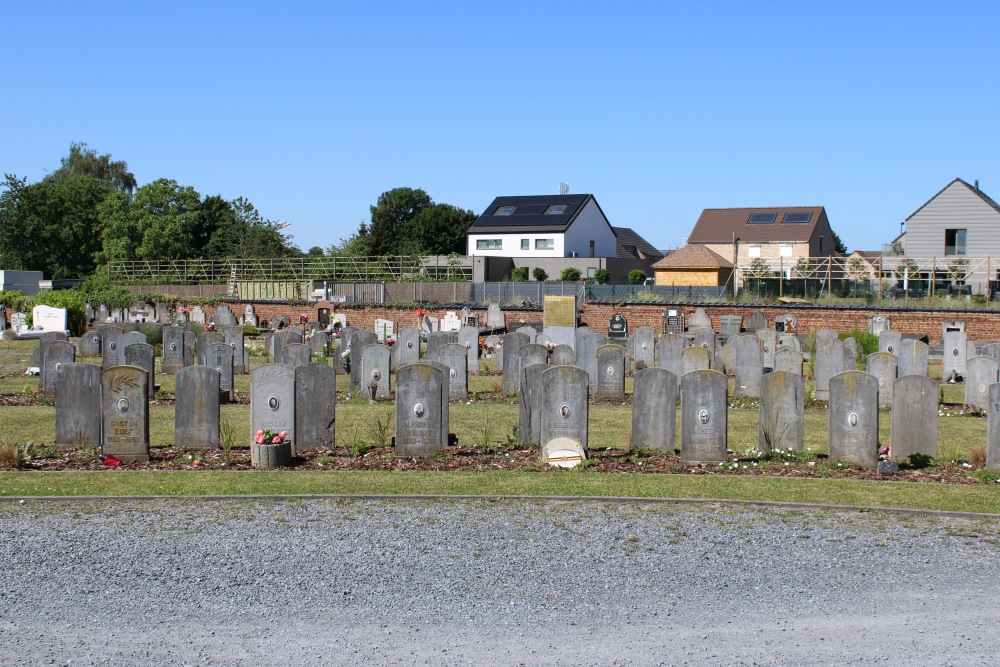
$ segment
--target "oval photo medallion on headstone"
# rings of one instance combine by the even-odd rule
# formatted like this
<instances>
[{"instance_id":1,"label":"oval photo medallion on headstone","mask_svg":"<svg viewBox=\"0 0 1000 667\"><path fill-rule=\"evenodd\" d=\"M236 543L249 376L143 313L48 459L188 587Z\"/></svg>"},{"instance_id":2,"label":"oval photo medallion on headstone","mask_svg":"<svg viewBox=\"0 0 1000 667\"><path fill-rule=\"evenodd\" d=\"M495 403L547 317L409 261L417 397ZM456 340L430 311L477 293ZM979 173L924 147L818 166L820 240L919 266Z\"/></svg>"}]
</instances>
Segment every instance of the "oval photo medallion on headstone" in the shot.
<instances>
[{"instance_id":1,"label":"oval photo medallion on headstone","mask_svg":"<svg viewBox=\"0 0 1000 667\"><path fill-rule=\"evenodd\" d=\"M952 352L953 356L957 356L959 355L959 351L957 348L953 348Z\"/></svg>"},{"instance_id":2,"label":"oval photo medallion on headstone","mask_svg":"<svg viewBox=\"0 0 1000 667\"><path fill-rule=\"evenodd\" d=\"M116 341L112 341L111 343L110 341L110 349L113 351L117 349L117 343ZM956 349L955 354L957 354L957 350Z\"/></svg>"},{"instance_id":3,"label":"oval photo medallion on headstone","mask_svg":"<svg viewBox=\"0 0 1000 667\"><path fill-rule=\"evenodd\" d=\"M457 373L456 369L452 368L450 369L449 370L449 375L452 379L453 378L457 377Z\"/></svg>"},{"instance_id":4,"label":"oval photo medallion on headstone","mask_svg":"<svg viewBox=\"0 0 1000 667\"><path fill-rule=\"evenodd\" d=\"M570 415L570 411L569 406L565 404L561 406L559 411L561 416L564 418L568 418Z\"/></svg>"},{"instance_id":5,"label":"oval photo medallion on headstone","mask_svg":"<svg viewBox=\"0 0 1000 667\"><path fill-rule=\"evenodd\" d=\"M171 351L175 351L177 348L176 342L171 342L169 348Z\"/></svg>"},{"instance_id":6,"label":"oval photo medallion on headstone","mask_svg":"<svg viewBox=\"0 0 1000 667\"><path fill-rule=\"evenodd\" d=\"M608 366L606 370L607 376L611 377L615 375L615 371L613 366Z\"/></svg>"},{"instance_id":7,"label":"oval photo medallion on headstone","mask_svg":"<svg viewBox=\"0 0 1000 667\"><path fill-rule=\"evenodd\" d=\"M118 400L116 405L117 409L120 413L124 414L128 412L130 407L130 404L127 398L123 397Z\"/></svg>"},{"instance_id":8,"label":"oval photo medallion on headstone","mask_svg":"<svg viewBox=\"0 0 1000 667\"><path fill-rule=\"evenodd\" d=\"M424 407L422 403L416 403L413 408L413 412L416 417L422 417L424 414Z\"/></svg>"},{"instance_id":9,"label":"oval photo medallion on headstone","mask_svg":"<svg viewBox=\"0 0 1000 667\"><path fill-rule=\"evenodd\" d=\"M407 348L411 348L411 350L413 346L412 341L407 341Z\"/></svg>"},{"instance_id":10,"label":"oval photo medallion on headstone","mask_svg":"<svg viewBox=\"0 0 1000 667\"><path fill-rule=\"evenodd\" d=\"M884 388L886 385L886 379L883 375L883 377L879 377L879 384L880 388Z\"/></svg>"},{"instance_id":11,"label":"oval photo medallion on headstone","mask_svg":"<svg viewBox=\"0 0 1000 667\"><path fill-rule=\"evenodd\" d=\"M381 376L380 370L376 368L377 369L372 369L371 374L372 379L376 382L380 380Z\"/></svg>"},{"instance_id":12,"label":"oval photo medallion on headstone","mask_svg":"<svg viewBox=\"0 0 1000 667\"><path fill-rule=\"evenodd\" d=\"M985 394L987 387L986 383L982 382L980 382L978 386L979 392Z\"/></svg>"},{"instance_id":13,"label":"oval photo medallion on headstone","mask_svg":"<svg viewBox=\"0 0 1000 667\"><path fill-rule=\"evenodd\" d=\"M271 396L268 400L268 407L272 410L277 410L279 406L279 401L277 397Z\"/></svg>"},{"instance_id":14,"label":"oval photo medallion on headstone","mask_svg":"<svg viewBox=\"0 0 1000 667\"><path fill-rule=\"evenodd\" d=\"M646 348L647 350L647 343L643 342L641 345L641 349L645 350Z\"/></svg>"},{"instance_id":15,"label":"oval photo medallion on headstone","mask_svg":"<svg viewBox=\"0 0 1000 667\"><path fill-rule=\"evenodd\" d=\"M851 412L848 417L848 422L850 426L855 427L858 425L859 417L857 413Z\"/></svg>"},{"instance_id":16,"label":"oval photo medallion on headstone","mask_svg":"<svg viewBox=\"0 0 1000 667\"><path fill-rule=\"evenodd\" d=\"M699 420L702 424L707 424L710 419L710 414L708 410L703 408L699 412L698 416Z\"/></svg>"},{"instance_id":17,"label":"oval photo medallion on headstone","mask_svg":"<svg viewBox=\"0 0 1000 667\"><path fill-rule=\"evenodd\" d=\"M892 345L889 345L887 346L887 350L889 353L893 353L894 351L894 349Z\"/></svg>"}]
</instances>

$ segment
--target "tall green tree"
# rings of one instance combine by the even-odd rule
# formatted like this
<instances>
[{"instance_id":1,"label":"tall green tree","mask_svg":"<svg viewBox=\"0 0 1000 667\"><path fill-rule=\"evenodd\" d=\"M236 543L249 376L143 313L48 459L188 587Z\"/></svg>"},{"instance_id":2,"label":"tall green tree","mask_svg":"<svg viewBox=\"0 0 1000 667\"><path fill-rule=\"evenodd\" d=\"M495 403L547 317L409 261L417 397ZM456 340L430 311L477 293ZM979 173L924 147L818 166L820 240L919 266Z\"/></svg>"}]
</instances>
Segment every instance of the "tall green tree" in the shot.
<instances>
[{"instance_id":1,"label":"tall green tree","mask_svg":"<svg viewBox=\"0 0 1000 667\"><path fill-rule=\"evenodd\" d=\"M193 188L178 185L175 180L159 179L139 188L131 201L124 195L118 193L103 210L105 224L102 237L103 261L128 260L173 260L199 257L201 249L195 246L196 238L202 230L201 197Z\"/></svg>"},{"instance_id":2,"label":"tall green tree","mask_svg":"<svg viewBox=\"0 0 1000 667\"><path fill-rule=\"evenodd\" d=\"M290 236L283 231L287 228L287 223L274 221L264 218L249 200L242 197L228 202L230 211L228 215L219 215L217 224L206 248L205 256L216 258L256 258L291 257L299 254L299 250L292 244Z\"/></svg>"},{"instance_id":3,"label":"tall green tree","mask_svg":"<svg viewBox=\"0 0 1000 667\"><path fill-rule=\"evenodd\" d=\"M22 179L7 175L4 192L0 197L0 255L3 259L5 268L17 270L40 270L48 278L56 279L82 277L91 274L95 266L95 255L100 248L102 225L98 210L108 196L116 191L94 178L84 175L70 175L60 179L45 180L29 185Z\"/></svg>"},{"instance_id":4,"label":"tall green tree","mask_svg":"<svg viewBox=\"0 0 1000 667\"><path fill-rule=\"evenodd\" d=\"M60 181L73 176L88 176L94 178L105 185L131 195L137 184L135 177L129 170L126 161L113 161L110 154L99 155L97 151L88 147L87 143L71 143L69 154L61 159L61 166L51 174L44 179L48 181Z\"/></svg>"},{"instance_id":5,"label":"tall green tree","mask_svg":"<svg viewBox=\"0 0 1000 667\"><path fill-rule=\"evenodd\" d=\"M407 237L402 234L406 224L425 208L431 205L431 199L423 189L396 188L380 194L375 206L370 206L371 218L369 233L371 241L371 255L403 254L401 250L410 244Z\"/></svg>"},{"instance_id":6,"label":"tall green tree","mask_svg":"<svg viewBox=\"0 0 1000 667\"><path fill-rule=\"evenodd\" d=\"M451 253L466 254L467 248L467 230L477 218L477 214L470 210L464 210L449 204L439 203L432 203L419 211L404 227L404 236L413 241L417 247L417 254L428 255L446 255Z\"/></svg>"}]
</instances>

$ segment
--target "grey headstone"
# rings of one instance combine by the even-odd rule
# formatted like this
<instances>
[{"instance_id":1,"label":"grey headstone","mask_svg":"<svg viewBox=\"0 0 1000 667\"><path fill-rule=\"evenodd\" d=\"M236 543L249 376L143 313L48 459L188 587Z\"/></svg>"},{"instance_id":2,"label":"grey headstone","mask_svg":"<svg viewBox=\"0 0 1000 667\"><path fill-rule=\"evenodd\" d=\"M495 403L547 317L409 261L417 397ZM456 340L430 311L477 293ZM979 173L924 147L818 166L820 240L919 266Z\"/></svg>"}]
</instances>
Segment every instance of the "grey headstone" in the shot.
<instances>
[{"instance_id":1,"label":"grey headstone","mask_svg":"<svg viewBox=\"0 0 1000 667\"><path fill-rule=\"evenodd\" d=\"M376 333L364 330L355 330L352 334L350 339L351 361L350 382L349 389L350 393L355 394L366 391L368 379L362 379L361 355L364 348L370 345L379 345Z\"/></svg>"},{"instance_id":2,"label":"grey headstone","mask_svg":"<svg viewBox=\"0 0 1000 667\"><path fill-rule=\"evenodd\" d=\"M204 332L197 336L197 354L198 364L202 365L206 365L204 353L208 346L219 343L225 343L225 336L219 332Z\"/></svg>"},{"instance_id":3,"label":"grey headstone","mask_svg":"<svg viewBox=\"0 0 1000 667\"><path fill-rule=\"evenodd\" d=\"M105 304L101 304L98 308L95 314L95 322L99 324L103 324L107 323L110 316L109 310Z\"/></svg>"},{"instance_id":4,"label":"grey headstone","mask_svg":"<svg viewBox=\"0 0 1000 667\"><path fill-rule=\"evenodd\" d=\"M194 306L191 310L189 315L190 323L203 326L206 324L206 318L204 310L201 306Z\"/></svg>"},{"instance_id":5,"label":"grey headstone","mask_svg":"<svg viewBox=\"0 0 1000 667\"><path fill-rule=\"evenodd\" d=\"M440 347L448 344L457 343L457 335L451 332L435 331L427 335L427 346L426 344L427 359L433 361L440 361L439 352Z\"/></svg>"},{"instance_id":6,"label":"grey headstone","mask_svg":"<svg viewBox=\"0 0 1000 667\"><path fill-rule=\"evenodd\" d=\"M197 349L197 336L192 331L184 330L184 344L190 347L193 351ZM186 363L186 365L193 365L193 361L190 363Z\"/></svg>"},{"instance_id":7,"label":"grey headstone","mask_svg":"<svg viewBox=\"0 0 1000 667\"><path fill-rule=\"evenodd\" d=\"M890 317L886 315L874 315L869 318L869 333L879 336L882 332L890 329Z\"/></svg>"},{"instance_id":8,"label":"grey headstone","mask_svg":"<svg viewBox=\"0 0 1000 667\"><path fill-rule=\"evenodd\" d=\"M713 327L711 319L703 308L697 308L688 321L688 326L689 330L696 328L705 328L712 329Z\"/></svg>"},{"instance_id":9,"label":"grey headstone","mask_svg":"<svg viewBox=\"0 0 1000 667\"><path fill-rule=\"evenodd\" d=\"M451 343L441 346L438 350L438 355L441 363L448 369L449 381L449 398L453 400L468 401L468 376L467 365L468 357L466 349L463 345L456 343Z\"/></svg>"},{"instance_id":10,"label":"grey headstone","mask_svg":"<svg viewBox=\"0 0 1000 667\"><path fill-rule=\"evenodd\" d=\"M921 341L914 339L903 339L900 343L898 356L899 361L897 372L898 377L914 375L926 377L928 369L929 348L927 344Z\"/></svg>"},{"instance_id":11,"label":"grey headstone","mask_svg":"<svg viewBox=\"0 0 1000 667\"><path fill-rule=\"evenodd\" d=\"M249 373L249 367L245 364L244 351L245 347L244 340L244 331L242 326L236 325L227 327L223 331L224 341L233 351L233 371L234 375L243 375Z\"/></svg>"},{"instance_id":12,"label":"grey headstone","mask_svg":"<svg viewBox=\"0 0 1000 667\"><path fill-rule=\"evenodd\" d=\"M143 342L128 344L124 349L124 359L126 365L142 368L147 372L147 380L146 384L148 393L147 397L151 400L155 397L155 349L153 346Z\"/></svg>"},{"instance_id":13,"label":"grey headstone","mask_svg":"<svg viewBox=\"0 0 1000 667\"><path fill-rule=\"evenodd\" d=\"M255 313L253 304L247 304L244 309L243 324L250 325L256 327L258 326L258 319Z\"/></svg>"},{"instance_id":14,"label":"grey headstone","mask_svg":"<svg viewBox=\"0 0 1000 667\"><path fill-rule=\"evenodd\" d=\"M777 344L779 349L785 348L792 349L796 351L801 351L801 344L798 339L798 337L792 334L783 334L779 336Z\"/></svg>"},{"instance_id":15,"label":"grey headstone","mask_svg":"<svg viewBox=\"0 0 1000 667\"><path fill-rule=\"evenodd\" d=\"M331 340L328 334L322 331L318 331L313 333L309 341L309 346L312 351L313 355L316 359L325 359L329 356Z\"/></svg>"},{"instance_id":16,"label":"grey headstone","mask_svg":"<svg viewBox=\"0 0 1000 667\"><path fill-rule=\"evenodd\" d=\"M826 401L830 399L829 387L831 378L844 371L844 354L842 341L835 337L824 336L816 338L815 367L815 399Z\"/></svg>"},{"instance_id":17,"label":"grey headstone","mask_svg":"<svg viewBox=\"0 0 1000 667\"><path fill-rule=\"evenodd\" d=\"M227 304L220 304L215 309L211 317L212 322L216 325L217 329L224 329L224 328L236 326L238 323L236 318Z\"/></svg>"},{"instance_id":18,"label":"grey headstone","mask_svg":"<svg viewBox=\"0 0 1000 667\"><path fill-rule=\"evenodd\" d=\"M712 329L699 327L689 329L689 333L692 337L692 346L697 347L702 347L708 351L709 359L709 368L714 369L716 365L715 358L715 334Z\"/></svg>"},{"instance_id":19,"label":"grey headstone","mask_svg":"<svg viewBox=\"0 0 1000 667\"><path fill-rule=\"evenodd\" d=\"M291 326L284 330L286 340L286 344L303 344L304 334L302 329L296 326Z\"/></svg>"},{"instance_id":20,"label":"grey headstone","mask_svg":"<svg viewBox=\"0 0 1000 667\"><path fill-rule=\"evenodd\" d=\"M277 432L288 431L287 439L291 442L292 452L296 451L295 418L296 414L295 397L295 381L296 369L282 364L270 363L253 368L251 372L251 414L250 418L251 426L250 434L252 442L253 434L262 429L270 429Z\"/></svg>"},{"instance_id":21,"label":"grey headstone","mask_svg":"<svg viewBox=\"0 0 1000 667\"><path fill-rule=\"evenodd\" d=\"M633 448L640 447L664 451L673 453L675 446L677 377L665 369L650 366L635 372L633 382L632 431L631 443Z\"/></svg>"},{"instance_id":22,"label":"grey headstone","mask_svg":"<svg viewBox=\"0 0 1000 667\"><path fill-rule=\"evenodd\" d=\"M657 343L657 367L663 368L669 371L679 379L681 375L681 355L683 350L688 346L687 341L682 335L676 334L664 334L659 339Z\"/></svg>"},{"instance_id":23,"label":"grey headstone","mask_svg":"<svg viewBox=\"0 0 1000 667\"><path fill-rule=\"evenodd\" d=\"M82 335L78 341L78 355L82 357L96 356L100 356L101 352L101 337L100 332L93 330L89 330Z\"/></svg>"},{"instance_id":24,"label":"grey headstone","mask_svg":"<svg viewBox=\"0 0 1000 667\"><path fill-rule=\"evenodd\" d=\"M333 448L336 444L335 428L336 412L336 374L334 368L325 364L313 362L297 366L294 370L295 398L295 444L293 454L303 450L317 448Z\"/></svg>"},{"instance_id":25,"label":"grey headstone","mask_svg":"<svg viewBox=\"0 0 1000 667\"><path fill-rule=\"evenodd\" d=\"M550 336L546 334L542 333L538 333L535 337L534 343L541 345L547 345L552 343Z\"/></svg>"},{"instance_id":26,"label":"grey headstone","mask_svg":"<svg viewBox=\"0 0 1000 667\"><path fill-rule=\"evenodd\" d=\"M120 344L120 338L124 335L124 331L119 327L108 326L101 330L102 342L102 369L107 369L114 366L124 365L124 349Z\"/></svg>"},{"instance_id":27,"label":"grey headstone","mask_svg":"<svg viewBox=\"0 0 1000 667\"><path fill-rule=\"evenodd\" d=\"M506 325L505 317L498 303L490 303L487 309L486 316L486 328L491 329L497 329L504 328Z\"/></svg>"},{"instance_id":28,"label":"grey headstone","mask_svg":"<svg viewBox=\"0 0 1000 667\"><path fill-rule=\"evenodd\" d=\"M360 390L363 396L370 396L371 387L375 387L375 398L390 398L390 353L389 348L377 343L366 345L362 350L360 357L357 361L360 371Z\"/></svg>"},{"instance_id":29,"label":"grey headstone","mask_svg":"<svg viewBox=\"0 0 1000 667\"><path fill-rule=\"evenodd\" d=\"M777 332L772 329L762 328L755 331L760 348L762 367L769 370L773 369L775 356L777 349Z\"/></svg>"},{"instance_id":30,"label":"grey headstone","mask_svg":"<svg viewBox=\"0 0 1000 667\"><path fill-rule=\"evenodd\" d=\"M102 412L101 407L101 367L95 364L83 363L69 363L60 365L58 372L59 396L56 405L56 424L55 433L56 443L60 449L91 447L97 447L101 441Z\"/></svg>"},{"instance_id":31,"label":"grey headstone","mask_svg":"<svg viewBox=\"0 0 1000 667\"><path fill-rule=\"evenodd\" d=\"M96 314L91 304L87 302L84 307L85 317L85 325L89 327L95 321ZM0 317L0 329L5 328L6 324L5 318ZM0 315L4 315L5 313L3 309L0 309Z\"/></svg>"},{"instance_id":32,"label":"grey headstone","mask_svg":"<svg viewBox=\"0 0 1000 667\"><path fill-rule=\"evenodd\" d=\"M428 363L441 372L442 381L441 386L441 410L443 417L441 421L441 442L450 444L451 440L449 431L450 421L450 409L449 405L450 385L450 376L449 369L439 362L435 361L429 361Z\"/></svg>"},{"instance_id":33,"label":"grey headstone","mask_svg":"<svg viewBox=\"0 0 1000 667\"><path fill-rule=\"evenodd\" d=\"M102 422L102 453L112 455L124 462L149 462L149 431L147 386L147 371L142 368L122 365L103 370L101 374Z\"/></svg>"},{"instance_id":34,"label":"grey headstone","mask_svg":"<svg viewBox=\"0 0 1000 667\"><path fill-rule=\"evenodd\" d=\"M167 326L162 328L162 341L163 351L162 370L164 374L176 374L180 369L185 367L184 352L185 343L184 338L184 331L181 327L171 326Z\"/></svg>"},{"instance_id":35,"label":"grey headstone","mask_svg":"<svg viewBox=\"0 0 1000 667\"><path fill-rule=\"evenodd\" d=\"M430 457L440 452L447 444L447 439L442 440L442 434L447 428L444 410L446 404L442 400L445 372L429 363L417 363L399 367L397 373L395 454L399 457Z\"/></svg>"},{"instance_id":36,"label":"grey headstone","mask_svg":"<svg viewBox=\"0 0 1000 667\"><path fill-rule=\"evenodd\" d=\"M902 339L902 335L900 331L890 330L883 330L878 335L880 352L887 352L898 355L899 350Z\"/></svg>"},{"instance_id":37,"label":"grey headstone","mask_svg":"<svg viewBox=\"0 0 1000 667\"><path fill-rule=\"evenodd\" d=\"M759 330L768 329L768 322L762 311L756 309L749 317L746 324L746 329L748 333L753 333Z\"/></svg>"},{"instance_id":38,"label":"grey headstone","mask_svg":"<svg viewBox=\"0 0 1000 667\"><path fill-rule=\"evenodd\" d=\"M596 400L603 402L623 403L625 399L625 351L621 346L607 344L597 348L597 361Z\"/></svg>"},{"instance_id":39,"label":"grey headstone","mask_svg":"<svg viewBox=\"0 0 1000 667\"><path fill-rule=\"evenodd\" d=\"M530 344L526 334L514 332L503 335L503 347L504 361L502 373L502 389L504 394L514 395L519 393L520 371L519 353L522 346Z\"/></svg>"},{"instance_id":40,"label":"grey headstone","mask_svg":"<svg viewBox=\"0 0 1000 667\"><path fill-rule=\"evenodd\" d=\"M802 352L789 348L780 348L775 356L775 362L774 371L780 371L789 372L800 376L802 375L803 357Z\"/></svg>"},{"instance_id":41,"label":"grey headstone","mask_svg":"<svg viewBox=\"0 0 1000 667\"><path fill-rule=\"evenodd\" d=\"M205 449L220 447L220 374L213 366L197 365L179 369L175 375L176 389L174 446L181 448L198 448Z\"/></svg>"},{"instance_id":42,"label":"grey headstone","mask_svg":"<svg viewBox=\"0 0 1000 667\"><path fill-rule=\"evenodd\" d=\"M542 385L541 412L539 416L539 435L543 456L552 443L564 438L577 444L585 457L588 451L589 403L588 391L589 381L586 371L574 366L552 366L542 373Z\"/></svg>"},{"instance_id":43,"label":"grey headstone","mask_svg":"<svg viewBox=\"0 0 1000 667\"><path fill-rule=\"evenodd\" d=\"M762 363L761 346L756 334L747 334L733 337L730 343L732 362L734 366L735 384L734 397L759 397L762 369Z\"/></svg>"},{"instance_id":44,"label":"grey headstone","mask_svg":"<svg viewBox=\"0 0 1000 667\"><path fill-rule=\"evenodd\" d=\"M894 383L891 422L891 449L894 459L905 462L911 454L922 454L933 457L937 457L938 447L939 386L937 381L924 375L906 375L898 378Z\"/></svg>"},{"instance_id":45,"label":"grey headstone","mask_svg":"<svg viewBox=\"0 0 1000 667\"><path fill-rule=\"evenodd\" d=\"M303 364L312 362L312 352L309 346L301 343L291 343L284 346L280 363L294 367ZM352 365L356 362L352 353Z\"/></svg>"},{"instance_id":46,"label":"grey headstone","mask_svg":"<svg viewBox=\"0 0 1000 667\"><path fill-rule=\"evenodd\" d=\"M516 333L517 332L525 334L528 338L529 343L533 344L535 343L535 339L538 334L537 330L535 328L528 326L521 326L516 329Z\"/></svg>"},{"instance_id":47,"label":"grey headstone","mask_svg":"<svg viewBox=\"0 0 1000 667\"><path fill-rule=\"evenodd\" d=\"M418 362L420 354L420 340L419 331L416 327L408 326L401 329L394 347L399 345L399 354L398 367L413 364Z\"/></svg>"},{"instance_id":48,"label":"grey headstone","mask_svg":"<svg viewBox=\"0 0 1000 667\"><path fill-rule=\"evenodd\" d=\"M680 382L681 406L681 425L680 429L681 461L688 464L701 463L716 463L725 460L727 451L727 396L728 382L726 376L719 372L707 369L689 371L683 375Z\"/></svg>"},{"instance_id":49,"label":"grey headstone","mask_svg":"<svg viewBox=\"0 0 1000 667\"><path fill-rule=\"evenodd\" d=\"M829 329L819 329L815 334L817 342L822 339L839 339L839 333L837 330Z\"/></svg>"},{"instance_id":50,"label":"grey headstone","mask_svg":"<svg viewBox=\"0 0 1000 667\"><path fill-rule=\"evenodd\" d=\"M648 327L639 327L634 330L632 347L633 347L632 356L635 370L638 371L644 368L651 368L655 366L655 358L656 336L655 329Z\"/></svg>"},{"instance_id":51,"label":"grey headstone","mask_svg":"<svg viewBox=\"0 0 1000 667\"><path fill-rule=\"evenodd\" d=\"M540 416L542 408L542 374L550 368L547 364L532 364L522 368L518 433L519 441L524 444L540 446Z\"/></svg>"},{"instance_id":52,"label":"grey headstone","mask_svg":"<svg viewBox=\"0 0 1000 667\"><path fill-rule=\"evenodd\" d=\"M593 394L596 390L597 362L596 349L602 345L606 344L606 339L603 335L595 333L586 333L580 334L578 329L576 353L576 362L579 367L586 371L588 379L591 383L589 391Z\"/></svg>"},{"instance_id":53,"label":"grey headstone","mask_svg":"<svg viewBox=\"0 0 1000 667\"><path fill-rule=\"evenodd\" d=\"M894 354L887 352L879 352L868 355L866 364L867 372L875 377L878 383L879 399L879 407L891 407L893 403L893 386L897 377L898 359Z\"/></svg>"},{"instance_id":54,"label":"grey headstone","mask_svg":"<svg viewBox=\"0 0 1000 667\"><path fill-rule=\"evenodd\" d=\"M461 326L458 331L458 344L462 346L466 351L466 365L468 373L474 375L478 375L479 369L479 333L478 328L469 326Z\"/></svg>"},{"instance_id":55,"label":"grey headstone","mask_svg":"<svg viewBox=\"0 0 1000 667\"><path fill-rule=\"evenodd\" d=\"M627 320L623 315L616 313L609 319L608 331L607 335L609 339L612 338L620 339L627 338L628 334L628 324Z\"/></svg>"},{"instance_id":56,"label":"grey headstone","mask_svg":"<svg viewBox=\"0 0 1000 667\"><path fill-rule=\"evenodd\" d=\"M967 334L963 331L949 331L943 336L942 347L943 363L942 378L947 381L953 379L955 375L965 377L966 367L968 355L967 342Z\"/></svg>"},{"instance_id":57,"label":"grey headstone","mask_svg":"<svg viewBox=\"0 0 1000 667\"><path fill-rule=\"evenodd\" d=\"M800 375L777 370L763 376L761 380L758 440L758 450L766 455L774 451L793 452L802 452L804 439L804 381Z\"/></svg>"},{"instance_id":58,"label":"grey headstone","mask_svg":"<svg viewBox=\"0 0 1000 667\"><path fill-rule=\"evenodd\" d=\"M974 356L967 360L967 369L964 378L964 404L977 406L988 409L989 393L989 386L1000 381L1000 362L992 357L984 356ZM50 355L52 349L50 345Z\"/></svg>"},{"instance_id":59,"label":"grey headstone","mask_svg":"<svg viewBox=\"0 0 1000 667\"><path fill-rule=\"evenodd\" d=\"M233 402L235 395L234 381L235 363L235 357L233 349L225 343L213 343L204 349L204 365L216 369L219 373L219 391L224 394L228 402Z\"/></svg>"},{"instance_id":60,"label":"grey headstone","mask_svg":"<svg viewBox=\"0 0 1000 667\"><path fill-rule=\"evenodd\" d=\"M550 361L551 365L565 365L572 366L576 365L576 354L570 345L561 344L554 347L550 356Z\"/></svg>"},{"instance_id":61,"label":"grey headstone","mask_svg":"<svg viewBox=\"0 0 1000 667\"><path fill-rule=\"evenodd\" d=\"M980 353L985 356L990 356L996 359L1000 360L1000 343L996 342L988 343L983 346Z\"/></svg>"},{"instance_id":62,"label":"grey headstone","mask_svg":"<svg viewBox=\"0 0 1000 667\"><path fill-rule=\"evenodd\" d=\"M720 333L724 335L737 335L741 333L742 323L742 315L719 315L720 325Z\"/></svg>"},{"instance_id":63,"label":"grey headstone","mask_svg":"<svg viewBox=\"0 0 1000 667\"><path fill-rule=\"evenodd\" d=\"M680 369L681 377L692 371L710 369L710 357L707 349L700 347L688 347L681 351Z\"/></svg>"},{"instance_id":64,"label":"grey headstone","mask_svg":"<svg viewBox=\"0 0 1000 667\"><path fill-rule=\"evenodd\" d=\"M993 471L1000 471L1000 382L989 386L989 408L987 412L987 438L986 469Z\"/></svg>"},{"instance_id":65,"label":"grey headstone","mask_svg":"<svg viewBox=\"0 0 1000 667\"><path fill-rule=\"evenodd\" d=\"M829 420L828 433L829 461L849 461L870 468L876 468L878 459L879 414L878 409L878 379L868 373L852 370L837 374L829 380Z\"/></svg>"},{"instance_id":66,"label":"grey headstone","mask_svg":"<svg viewBox=\"0 0 1000 667\"><path fill-rule=\"evenodd\" d=\"M854 337L849 336L841 341L844 349L844 370L858 370L858 364L859 353L857 341Z\"/></svg>"},{"instance_id":67,"label":"grey headstone","mask_svg":"<svg viewBox=\"0 0 1000 667\"><path fill-rule=\"evenodd\" d=\"M58 389L59 369L61 365L75 362L76 351L73 345L65 341L57 341L47 343L43 364L41 368L39 388L43 390L48 394L55 397L58 403Z\"/></svg>"},{"instance_id":68,"label":"grey headstone","mask_svg":"<svg viewBox=\"0 0 1000 667\"><path fill-rule=\"evenodd\" d=\"M192 344L185 342L183 353L184 367L188 366L195 365L195 356L196 358L194 347Z\"/></svg>"},{"instance_id":69,"label":"grey headstone","mask_svg":"<svg viewBox=\"0 0 1000 667\"><path fill-rule=\"evenodd\" d=\"M171 317L170 310L167 304L162 302L156 302L154 305L155 310L154 321L159 324L164 325L171 321Z\"/></svg>"}]
</instances>

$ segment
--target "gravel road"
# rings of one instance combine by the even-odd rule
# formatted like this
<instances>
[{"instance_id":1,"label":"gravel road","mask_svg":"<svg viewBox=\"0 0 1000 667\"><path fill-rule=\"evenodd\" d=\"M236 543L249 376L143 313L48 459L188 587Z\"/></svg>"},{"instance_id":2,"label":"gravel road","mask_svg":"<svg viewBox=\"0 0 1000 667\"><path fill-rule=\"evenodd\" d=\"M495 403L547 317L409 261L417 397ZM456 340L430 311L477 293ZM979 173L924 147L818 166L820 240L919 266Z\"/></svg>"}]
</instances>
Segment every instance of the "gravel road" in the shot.
<instances>
[{"instance_id":1,"label":"gravel road","mask_svg":"<svg viewBox=\"0 0 1000 667\"><path fill-rule=\"evenodd\" d=\"M1000 663L1000 522L851 511L750 508L736 505L614 504L596 502L447 500L211 500L28 502L0 506L0 665L680 665L795 665L818 664L984 665Z\"/></svg>"}]
</instances>

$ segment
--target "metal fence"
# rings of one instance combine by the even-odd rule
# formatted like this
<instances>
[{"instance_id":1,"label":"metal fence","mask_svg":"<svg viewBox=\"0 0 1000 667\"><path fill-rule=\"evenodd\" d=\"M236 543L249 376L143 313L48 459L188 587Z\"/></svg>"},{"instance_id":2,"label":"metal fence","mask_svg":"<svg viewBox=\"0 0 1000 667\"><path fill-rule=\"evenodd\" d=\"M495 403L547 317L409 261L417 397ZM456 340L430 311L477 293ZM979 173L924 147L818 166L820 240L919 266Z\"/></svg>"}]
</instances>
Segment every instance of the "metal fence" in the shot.
<instances>
[{"instance_id":1,"label":"metal fence","mask_svg":"<svg viewBox=\"0 0 1000 667\"><path fill-rule=\"evenodd\" d=\"M583 283L569 282L490 282L490 283L472 283L472 302L483 304L491 302L496 302L502 305L543 306L545 296L572 296L576 298L578 308L586 302L586 287Z\"/></svg>"},{"instance_id":2,"label":"metal fence","mask_svg":"<svg viewBox=\"0 0 1000 667\"><path fill-rule=\"evenodd\" d=\"M447 275L449 268L446 261L416 256L389 256L385 257L322 257L210 260L178 260L111 262L107 267L108 277L113 283L132 284L143 282L154 282L164 284L229 284L240 281L311 280L354 281L393 281L420 278L429 275ZM451 266L452 272L462 279L465 275L463 268Z\"/></svg>"},{"instance_id":3,"label":"metal fence","mask_svg":"<svg viewBox=\"0 0 1000 667\"><path fill-rule=\"evenodd\" d=\"M694 302L723 300L732 289L726 286L671 286L616 284L587 284L586 289L586 300L594 302L639 302L664 303L689 301Z\"/></svg>"}]
</instances>

